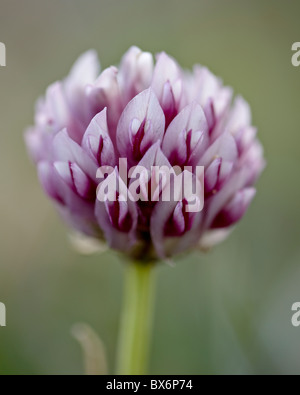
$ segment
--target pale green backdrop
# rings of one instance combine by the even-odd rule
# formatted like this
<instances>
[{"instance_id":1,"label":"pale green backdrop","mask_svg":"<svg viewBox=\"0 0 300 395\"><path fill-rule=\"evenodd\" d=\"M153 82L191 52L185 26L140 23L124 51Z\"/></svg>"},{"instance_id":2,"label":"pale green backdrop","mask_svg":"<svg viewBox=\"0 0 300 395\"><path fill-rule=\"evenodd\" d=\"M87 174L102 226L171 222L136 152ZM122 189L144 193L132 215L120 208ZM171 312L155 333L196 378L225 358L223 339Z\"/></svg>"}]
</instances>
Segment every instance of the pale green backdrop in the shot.
<instances>
[{"instance_id":1,"label":"pale green backdrop","mask_svg":"<svg viewBox=\"0 0 300 395\"><path fill-rule=\"evenodd\" d=\"M101 256L83 257L77 255L69 245L66 231L37 182L35 170L27 157L22 136L24 128L32 123L34 102L50 83L65 76L78 55L90 48L98 49L103 67L117 63L124 52L133 44L152 52L164 50L177 58L182 65L189 68L197 62L208 66L250 102L253 110L253 118L266 151L268 166L258 185L258 194L247 215L229 240L207 255L196 253L178 261L175 268L163 266L159 269L155 329L150 368L151 374L300 374L300 329L291 325L291 305L300 300L300 264L299 228L300 218L299 156L300 136L300 69L291 65L291 44L300 40L300 1L258 0L84 0L0 0L0 40L7 46L7 68L0 68L0 228L0 300L7 306L7 328L0 328L0 374L81 374L83 370L80 348L70 335L71 326L78 321L87 322L99 333L105 343L112 372L121 304L123 267L116 256L108 253Z\"/></svg>"}]
</instances>

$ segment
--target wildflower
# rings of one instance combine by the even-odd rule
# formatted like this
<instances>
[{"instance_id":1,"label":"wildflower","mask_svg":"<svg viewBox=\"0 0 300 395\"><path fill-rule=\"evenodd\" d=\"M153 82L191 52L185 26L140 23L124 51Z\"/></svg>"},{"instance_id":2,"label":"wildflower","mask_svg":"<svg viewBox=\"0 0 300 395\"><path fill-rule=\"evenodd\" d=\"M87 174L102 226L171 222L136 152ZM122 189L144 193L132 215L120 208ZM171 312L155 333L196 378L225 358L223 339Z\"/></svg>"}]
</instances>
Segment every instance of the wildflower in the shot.
<instances>
[{"instance_id":1,"label":"wildflower","mask_svg":"<svg viewBox=\"0 0 300 395\"><path fill-rule=\"evenodd\" d=\"M174 59L163 53L157 55L155 66L152 55L133 46L124 56L119 67L108 67L99 76L99 64L95 52L90 51L80 57L65 80L55 83L48 88L45 97L39 100L36 108L35 125L26 132L26 143L31 156L36 164L40 181L46 193L55 203L64 221L76 231L108 243L111 248L124 252L136 258L147 260L169 257L197 246L204 248L210 247L224 239L243 216L255 194L254 185L264 167L263 150L256 136L256 130L251 124L250 106L239 96L232 102L232 88L226 87L206 67L196 66L192 73L183 71ZM126 190L126 197L130 193L127 176L121 176L120 159L126 159L129 167L142 166L150 171L153 166L177 167L183 170L188 165L191 177L196 177L196 167L204 166L204 210L195 213L186 211L187 202L184 196L180 201L150 201L124 199L122 191ZM99 185L97 170L104 166L112 168L121 181L116 188L114 201L101 201L96 198Z\"/></svg>"}]
</instances>

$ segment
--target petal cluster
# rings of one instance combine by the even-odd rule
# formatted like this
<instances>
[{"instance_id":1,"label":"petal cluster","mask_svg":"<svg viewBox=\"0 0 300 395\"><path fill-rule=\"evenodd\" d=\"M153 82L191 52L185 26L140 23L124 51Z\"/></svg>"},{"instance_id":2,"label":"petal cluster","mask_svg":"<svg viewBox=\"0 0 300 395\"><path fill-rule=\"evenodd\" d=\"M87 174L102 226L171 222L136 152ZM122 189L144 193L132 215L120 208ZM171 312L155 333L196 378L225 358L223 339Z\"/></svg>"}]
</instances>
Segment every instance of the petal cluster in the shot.
<instances>
[{"instance_id":1,"label":"petal cluster","mask_svg":"<svg viewBox=\"0 0 300 395\"><path fill-rule=\"evenodd\" d=\"M157 54L155 63L151 54L132 46L124 56L119 67L109 67L101 72L96 53L91 50L80 57L65 80L55 83L48 88L45 96L37 102L34 126L26 130L26 143L31 156L36 164L40 181L46 193L55 203L64 221L72 228L88 236L107 241L110 247L127 253L137 258L152 259L169 257L197 246L204 248L210 247L224 239L238 221L242 218L255 194L254 184L264 168L263 149L256 136L256 130L251 123L251 112L248 104L240 97L233 99L232 89L226 86L205 67L196 65L192 73L182 70L175 60L164 53ZM204 166L204 210L195 213L186 211L187 200L183 197L180 201L167 202L160 199L134 201L124 197L129 191L128 179L124 179L118 160L126 158L129 166L142 166L151 172L151 166L188 167L192 177L196 177L196 167ZM98 180L96 171L102 166L109 166L115 171L107 177L117 177L122 180L116 188L114 201L101 202L97 197Z\"/></svg>"}]
</instances>

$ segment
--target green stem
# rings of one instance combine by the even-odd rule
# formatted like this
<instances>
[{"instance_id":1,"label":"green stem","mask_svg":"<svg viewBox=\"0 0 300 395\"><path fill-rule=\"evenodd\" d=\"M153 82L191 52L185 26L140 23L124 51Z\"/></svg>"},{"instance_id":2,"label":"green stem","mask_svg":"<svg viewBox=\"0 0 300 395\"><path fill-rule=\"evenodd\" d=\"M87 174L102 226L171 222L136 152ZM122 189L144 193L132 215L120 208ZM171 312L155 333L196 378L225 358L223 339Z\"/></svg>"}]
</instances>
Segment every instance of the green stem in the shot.
<instances>
[{"instance_id":1,"label":"green stem","mask_svg":"<svg viewBox=\"0 0 300 395\"><path fill-rule=\"evenodd\" d=\"M121 323L117 361L117 374L124 375L142 375L146 374L147 365L152 327L152 315L154 304L154 264L130 263L126 267L126 277L124 301Z\"/></svg>"}]
</instances>

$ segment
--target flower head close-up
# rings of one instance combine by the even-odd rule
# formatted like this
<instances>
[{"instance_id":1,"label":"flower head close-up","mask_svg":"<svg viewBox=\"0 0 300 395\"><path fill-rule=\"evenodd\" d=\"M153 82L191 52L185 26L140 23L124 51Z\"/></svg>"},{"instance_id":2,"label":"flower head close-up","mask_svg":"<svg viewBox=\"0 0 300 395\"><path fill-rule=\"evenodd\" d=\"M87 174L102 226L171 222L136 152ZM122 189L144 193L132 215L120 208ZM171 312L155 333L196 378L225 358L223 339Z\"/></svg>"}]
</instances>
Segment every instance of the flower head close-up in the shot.
<instances>
[{"instance_id":1,"label":"flower head close-up","mask_svg":"<svg viewBox=\"0 0 300 395\"><path fill-rule=\"evenodd\" d=\"M223 85L222 81L204 67L196 65L192 72L183 70L174 59L163 52L156 55L156 63L151 54L132 46L122 59L119 68L109 67L101 72L96 53L92 51L83 54L75 64L67 78L50 86L45 96L37 102L35 117L35 125L26 131L26 141L29 152L37 167L39 179L47 195L52 199L64 221L75 231L108 244L111 248L125 253L140 260L155 260L167 258L194 248L207 249L225 239L238 221L242 218L255 194L254 184L264 168L263 149L256 136L257 130L251 123L251 112L248 103L241 97L234 98L232 88ZM150 174L154 166L172 169L176 167L189 174L192 180L198 177L202 187L203 199L203 209L190 212L186 209L187 199L184 193L180 199L167 201L161 200L161 192L165 186L164 182L155 199L124 199L124 191L130 195L130 169L142 167ZM119 182L115 184L114 199L97 200L97 189L106 178L99 181L98 169L105 167L113 169L108 177L118 176ZM138 191L141 196L148 197L148 186L151 182L147 174L141 175ZM125 175L121 165L125 158L127 165ZM202 167L204 171L199 178L197 167Z\"/></svg>"}]
</instances>

